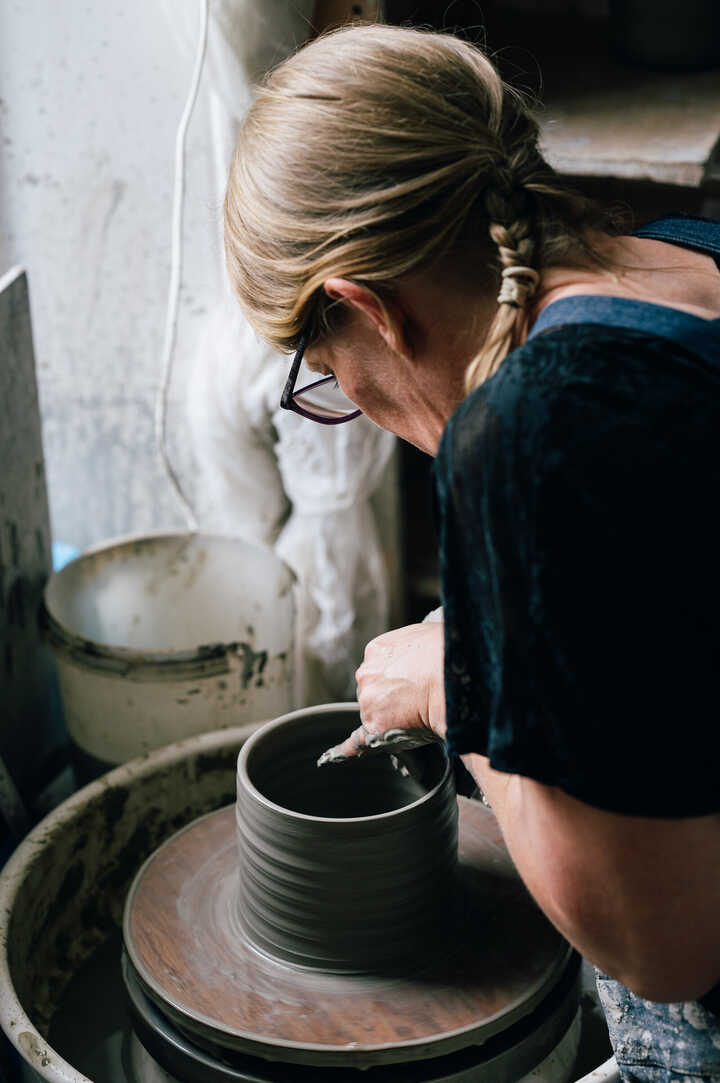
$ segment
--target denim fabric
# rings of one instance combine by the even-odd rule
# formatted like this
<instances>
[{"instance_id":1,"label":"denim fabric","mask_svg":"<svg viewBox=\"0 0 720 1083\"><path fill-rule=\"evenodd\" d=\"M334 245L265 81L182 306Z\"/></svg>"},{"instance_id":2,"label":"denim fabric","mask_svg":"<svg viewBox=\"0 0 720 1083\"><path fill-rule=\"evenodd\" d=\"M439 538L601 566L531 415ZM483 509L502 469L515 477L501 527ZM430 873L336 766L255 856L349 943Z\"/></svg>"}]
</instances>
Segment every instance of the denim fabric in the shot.
<instances>
[{"instance_id":1,"label":"denim fabric","mask_svg":"<svg viewBox=\"0 0 720 1083\"><path fill-rule=\"evenodd\" d=\"M647 224L634 231L633 236L669 242L702 251L720 255L720 223L707 219L684 216L670 216Z\"/></svg>"},{"instance_id":2,"label":"denim fabric","mask_svg":"<svg viewBox=\"0 0 720 1083\"><path fill-rule=\"evenodd\" d=\"M572 324L601 324L643 332L672 341L682 347L700 354L708 360L720 361L720 319L708 320L667 306L623 298L599 296L573 296L553 302L544 309L533 326L528 341L551 329Z\"/></svg>"},{"instance_id":3,"label":"denim fabric","mask_svg":"<svg viewBox=\"0 0 720 1083\"><path fill-rule=\"evenodd\" d=\"M571 324L600 324L639 331L668 339L687 349L698 352L708 360L720 360L720 319L708 320L667 306L625 298L580 295L561 299L549 305L541 312L528 337L528 341L554 328ZM636 231L636 236L685 245L715 255L720 254L720 224L704 220L672 217L660 220Z\"/></svg>"},{"instance_id":4,"label":"denim fabric","mask_svg":"<svg viewBox=\"0 0 720 1083\"><path fill-rule=\"evenodd\" d=\"M675 1003L668 1004L649 1002L633 994L625 986L596 970L598 993L605 1013L611 1040L623 1083L720 1083L720 1019L697 1002Z\"/></svg>"}]
</instances>

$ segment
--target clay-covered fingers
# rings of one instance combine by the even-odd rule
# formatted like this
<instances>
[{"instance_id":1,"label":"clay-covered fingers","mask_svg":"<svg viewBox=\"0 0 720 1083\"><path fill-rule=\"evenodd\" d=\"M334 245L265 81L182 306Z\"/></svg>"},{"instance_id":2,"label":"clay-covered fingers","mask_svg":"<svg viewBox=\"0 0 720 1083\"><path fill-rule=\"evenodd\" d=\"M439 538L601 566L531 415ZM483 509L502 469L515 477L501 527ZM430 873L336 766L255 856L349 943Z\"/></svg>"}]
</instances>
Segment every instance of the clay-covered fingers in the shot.
<instances>
[{"instance_id":1,"label":"clay-covered fingers","mask_svg":"<svg viewBox=\"0 0 720 1083\"><path fill-rule=\"evenodd\" d=\"M318 759L317 763L319 767L346 762L350 759L373 752L402 753L419 748L430 743L441 741L443 739L426 728L388 730L383 733L372 735L364 727L360 726L343 742L325 751Z\"/></svg>"},{"instance_id":2,"label":"clay-covered fingers","mask_svg":"<svg viewBox=\"0 0 720 1083\"><path fill-rule=\"evenodd\" d=\"M325 751L319 758L317 762L317 766L323 766L342 763L361 754L367 750L367 740L368 734L362 725L356 729L341 743Z\"/></svg>"},{"instance_id":3,"label":"clay-covered fingers","mask_svg":"<svg viewBox=\"0 0 720 1083\"><path fill-rule=\"evenodd\" d=\"M443 738L445 730L445 709L443 679L443 624L429 623L408 626L381 635L367 645L363 662L356 673L358 701L362 723L345 741L324 753L318 761L319 766L343 762L371 751L401 752Z\"/></svg>"}]
</instances>

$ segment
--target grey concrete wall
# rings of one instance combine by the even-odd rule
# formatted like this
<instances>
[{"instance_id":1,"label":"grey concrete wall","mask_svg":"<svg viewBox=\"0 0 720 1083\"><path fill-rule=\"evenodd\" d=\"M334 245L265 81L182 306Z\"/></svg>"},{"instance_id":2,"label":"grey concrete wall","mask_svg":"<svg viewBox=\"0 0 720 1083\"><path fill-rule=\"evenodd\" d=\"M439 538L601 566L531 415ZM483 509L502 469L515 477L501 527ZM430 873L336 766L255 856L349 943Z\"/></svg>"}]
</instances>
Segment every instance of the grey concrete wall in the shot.
<instances>
[{"instance_id":1,"label":"grey concrete wall","mask_svg":"<svg viewBox=\"0 0 720 1083\"><path fill-rule=\"evenodd\" d=\"M174 137L192 72L159 5L138 0L124 0L123 4L5 0L0 9L0 274L15 263L25 266L30 281L53 538L79 547L128 531L183 524L175 499L155 457L152 426L153 401L158 380L169 267L170 212ZM213 196L207 104L202 97L189 134L186 215L186 266L179 333L178 382L195 342L195 326L217 293L220 262L218 200ZM171 426L182 454L182 429L178 411L171 413Z\"/></svg>"}]
</instances>

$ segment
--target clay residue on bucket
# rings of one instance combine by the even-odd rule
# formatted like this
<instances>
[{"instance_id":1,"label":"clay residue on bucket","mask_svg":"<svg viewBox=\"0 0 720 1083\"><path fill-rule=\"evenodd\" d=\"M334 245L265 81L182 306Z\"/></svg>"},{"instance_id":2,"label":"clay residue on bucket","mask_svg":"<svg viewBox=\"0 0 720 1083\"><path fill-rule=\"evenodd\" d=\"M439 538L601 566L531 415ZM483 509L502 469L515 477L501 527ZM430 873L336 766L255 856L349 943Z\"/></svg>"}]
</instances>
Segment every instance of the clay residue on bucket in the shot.
<instances>
[{"instance_id":1,"label":"clay residue on bucket","mask_svg":"<svg viewBox=\"0 0 720 1083\"><path fill-rule=\"evenodd\" d=\"M18 1037L18 1044L23 1053L31 1064L34 1064L36 1068L46 1068L52 1064L52 1059L49 1054L49 1050L43 1043L39 1041L36 1035L30 1031L22 1031Z\"/></svg>"},{"instance_id":2,"label":"clay residue on bucket","mask_svg":"<svg viewBox=\"0 0 720 1083\"><path fill-rule=\"evenodd\" d=\"M243 689L247 688L251 681L255 680L257 688L263 685L262 676L268 661L268 654L266 650L255 651L249 643L242 642L235 645L234 649L237 654L242 656L242 663L241 684Z\"/></svg>"}]
</instances>

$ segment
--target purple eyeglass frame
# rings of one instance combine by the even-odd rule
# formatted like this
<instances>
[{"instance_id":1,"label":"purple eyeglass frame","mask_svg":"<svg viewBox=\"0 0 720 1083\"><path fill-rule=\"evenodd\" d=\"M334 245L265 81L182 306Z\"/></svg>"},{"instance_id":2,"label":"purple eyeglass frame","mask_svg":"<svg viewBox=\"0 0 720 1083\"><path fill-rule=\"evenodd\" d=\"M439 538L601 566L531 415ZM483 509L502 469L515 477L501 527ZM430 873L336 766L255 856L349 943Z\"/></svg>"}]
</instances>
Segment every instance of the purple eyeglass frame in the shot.
<instances>
[{"instance_id":1,"label":"purple eyeglass frame","mask_svg":"<svg viewBox=\"0 0 720 1083\"><path fill-rule=\"evenodd\" d=\"M301 336L298 347L295 353L284 389L280 401L281 408L293 411L305 418L321 424L332 425L344 423L353 420L363 412L359 408L344 416L333 418L319 415L305 409L295 401L295 396L300 395L314 388L319 387L335 380L335 376L327 376L296 391L295 386L302 361L309 339L309 334L306 329Z\"/></svg>"}]
</instances>

